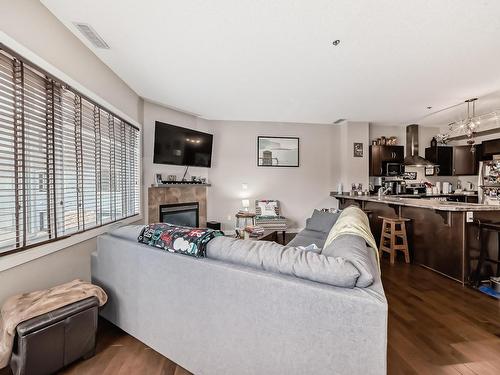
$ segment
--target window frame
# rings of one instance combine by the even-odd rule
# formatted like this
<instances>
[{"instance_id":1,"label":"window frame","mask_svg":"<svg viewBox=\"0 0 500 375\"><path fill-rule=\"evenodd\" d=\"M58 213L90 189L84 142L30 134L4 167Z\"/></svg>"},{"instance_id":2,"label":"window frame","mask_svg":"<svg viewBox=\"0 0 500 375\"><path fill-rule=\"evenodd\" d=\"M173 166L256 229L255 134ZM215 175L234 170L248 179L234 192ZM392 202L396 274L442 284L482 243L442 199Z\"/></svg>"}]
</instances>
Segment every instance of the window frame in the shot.
<instances>
[{"instance_id":1,"label":"window frame","mask_svg":"<svg viewBox=\"0 0 500 375\"><path fill-rule=\"evenodd\" d=\"M59 78L58 75L65 76L64 73L58 74L56 69L34 54L33 56L48 68L42 67L14 50L23 50L24 48L11 39L9 45L15 45L11 48L0 40L0 49L30 68L59 83L67 90L80 98L95 106L106 113L135 129L137 133L136 144L134 149L137 154L136 172L137 176L136 201L137 212L117 219L89 227L85 226L73 233L56 235L52 238L12 249L0 253L0 271L23 263L87 240L107 231L107 227L114 227L122 223L136 222L143 219L142 200L143 189L142 184L142 126L128 116L88 90L69 77ZM13 264L5 266L3 261L10 256L16 257ZM37 248L42 248L41 254L34 254ZM30 252L30 256L18 256ZM46 216L45 227L49 224ZM27 213L23 212L23 221ZM56 71L55 75L48 70ZM86 170L82 169L82 177ZM1 32L0 37L4 37ZM25 260L22 258L30 258Z\"/></svg>"}]
</instances>

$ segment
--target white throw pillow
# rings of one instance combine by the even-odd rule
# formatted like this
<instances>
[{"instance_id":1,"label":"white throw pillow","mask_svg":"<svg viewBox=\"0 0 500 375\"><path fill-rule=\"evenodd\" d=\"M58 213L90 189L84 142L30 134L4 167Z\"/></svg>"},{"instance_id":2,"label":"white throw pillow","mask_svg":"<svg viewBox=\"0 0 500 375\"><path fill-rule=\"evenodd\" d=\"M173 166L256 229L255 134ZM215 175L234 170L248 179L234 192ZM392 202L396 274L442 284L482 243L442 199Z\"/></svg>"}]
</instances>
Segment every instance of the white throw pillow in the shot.
<instances>
[{"instance_id":1,"label":"white throw pillow","mask_svg":"<svg viewBox=\"0 0 500 375\"><path fill-rule=\"evenodd\" d=\"M277 202L273 201L271 202L258 202L258 205L261 211L261 215L264 216L277 216L276 213Z\"/></svg>"}]
</instances>

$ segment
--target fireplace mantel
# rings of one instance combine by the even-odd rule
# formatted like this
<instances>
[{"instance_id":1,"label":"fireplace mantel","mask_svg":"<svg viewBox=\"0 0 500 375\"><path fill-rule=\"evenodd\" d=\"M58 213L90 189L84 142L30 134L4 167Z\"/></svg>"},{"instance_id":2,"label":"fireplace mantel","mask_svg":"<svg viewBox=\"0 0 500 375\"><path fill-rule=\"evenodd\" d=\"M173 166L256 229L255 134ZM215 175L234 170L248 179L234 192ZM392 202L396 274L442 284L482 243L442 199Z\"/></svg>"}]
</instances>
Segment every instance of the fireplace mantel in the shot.
<instances>
[{"instance_id":1,"label":"fireplace mantel","mask_svg":"<svg viewBox=\"0 0 500 375\"><path fill-rule=\"evenodd\" d=\"M199 227L206 227L207 215L207 188L210 184L162 184L164 185L154 186L148 188L148 223L154 223L159 222L159 206L166 204L183 203L198 202L199 206Z\"/></svg>"}]
</instances>

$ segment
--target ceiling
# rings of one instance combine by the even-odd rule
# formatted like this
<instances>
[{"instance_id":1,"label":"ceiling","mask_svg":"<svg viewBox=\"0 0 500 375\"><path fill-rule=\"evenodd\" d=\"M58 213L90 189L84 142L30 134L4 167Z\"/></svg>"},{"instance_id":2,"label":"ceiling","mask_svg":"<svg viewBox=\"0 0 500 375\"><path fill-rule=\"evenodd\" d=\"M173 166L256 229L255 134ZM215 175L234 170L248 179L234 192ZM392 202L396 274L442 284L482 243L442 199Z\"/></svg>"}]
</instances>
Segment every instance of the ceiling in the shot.
<instances>
[{"instance_id":1,"label":"ceiling","mask_svg":"<svg viewBox=\"0 0 500 375\"><path fill-rule=\"evenodd\" d=\"M138 94L146 99L209 119L317 123L331 123L340 118L384 124L404 124L421 120L424 125L442 124L452 120L463 113L463 108L438 112L473 96L495 98L489 105L500 107L500 21L500 1L494 0L404 0L272 0L155 0L88 0L84 1L42 0L40 1ZM110 50L96 49L76 29L72 22L89 23L110 46ZM342 40L338 46L331 45L334 39ZM436 118L428 115L437 111Z\"/></svg>"}]
</instances>

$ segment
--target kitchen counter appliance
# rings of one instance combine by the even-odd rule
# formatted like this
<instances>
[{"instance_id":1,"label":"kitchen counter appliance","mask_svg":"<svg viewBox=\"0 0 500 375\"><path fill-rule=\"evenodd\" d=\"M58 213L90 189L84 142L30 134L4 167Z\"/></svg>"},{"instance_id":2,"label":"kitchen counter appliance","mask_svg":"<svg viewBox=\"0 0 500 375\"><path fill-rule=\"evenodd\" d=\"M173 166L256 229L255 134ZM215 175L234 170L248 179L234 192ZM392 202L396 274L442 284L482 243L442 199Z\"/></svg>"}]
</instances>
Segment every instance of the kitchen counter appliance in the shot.
<instances>
[{"instance_id":1,"label":"kitchen counter appliance","mask_svg":"<svg viewBox=\"0 0 500 375\"><path fill-rule=\"evenodd\" d=\"M405 170L404 164L400 163L387 163L385 166L386 172L386 176L400 176L404 174Z\"/></svg>"},{"instance_id":2,"label":"kitchen counter appliance","mask_svg":"<svg viewBox=\"0 0 500 375\"><path fill-rule=\"evenodd\" d=\"M402 194L406 194L406 187L407 185L405 180L400 176L376 177L369 177L370 187L370 193L374 194L378 193L379 189L383 188L387 190L387 194L391 195Z\"/></svg>"},{"instance_id":3,"label":"kitchen counter appliance","mask_svg":"<svg viewBox=\"0 0 500 375\"><path fill-rule=\"evenodd\" d=\"M406 185L406 193L416 195L425 194L426 191L426 187L424 183L411 183Z\"/></svg>"}]
</instances>

